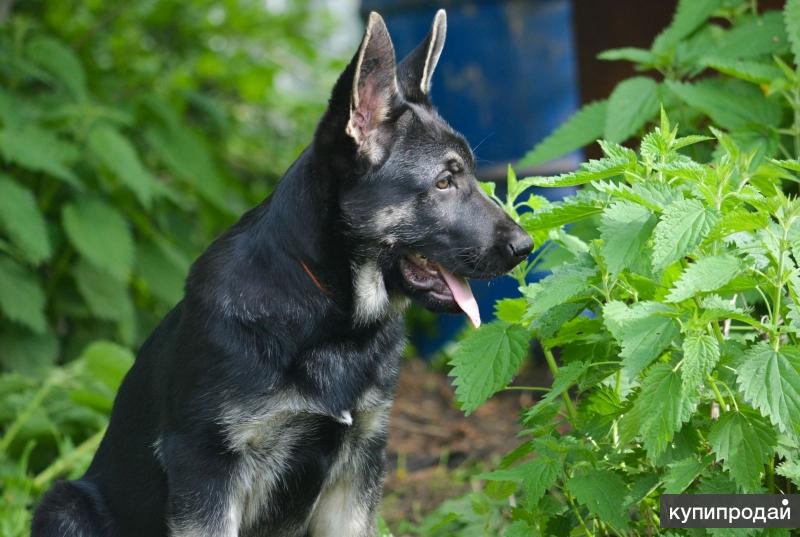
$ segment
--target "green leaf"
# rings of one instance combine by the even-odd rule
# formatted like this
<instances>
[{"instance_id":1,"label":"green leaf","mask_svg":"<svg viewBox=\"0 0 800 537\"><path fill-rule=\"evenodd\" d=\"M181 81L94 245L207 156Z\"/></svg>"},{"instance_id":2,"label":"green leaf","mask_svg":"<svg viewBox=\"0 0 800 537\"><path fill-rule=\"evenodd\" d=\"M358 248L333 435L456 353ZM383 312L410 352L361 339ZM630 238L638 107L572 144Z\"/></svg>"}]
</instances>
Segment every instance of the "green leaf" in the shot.
<instances>
[{"instance_id":1,"label":"green leaf","mask_svg":"<svg viewBox=\"0 0 800 537\"><path fill-rule=\"evenodd\" d=\"M47 325L47 321L44 315L45 297L36 275L30 272L26 268L7 257L0 255L0 308L7 318L26 326L35 332L40 334L44 332Z\"/></svg>"},{"instance_id":2,"label":"green leaf","mask_svg":"<svg viewBox=\"0 0 800 537\"><path fill-rule=\"evenodd\" d=\"M800 460L786 460L776 468L776 473L790 479L796 487L800 487Z\"/></svg>"},{"instance_id":3,"label":"green leaf","mask_svg":"<svg viewBox=\"0 0 800 537\"><path fill-rule=\"evenodd\" d=\"M683 362L681 368L682 379L684 388L693 390L704 383L706 376L713 370L720 358L720 350L718 341L715 337L705 334L690 334L685 337L683 344Z\"/></svg>"},{"instance_id":4,"label":"green leaf","mask_svg":"<svg viewBox=\"0 0 800 537\"><path fill-rule=\"evenodd\" d=\"M652 47L652 51L657 54L663 54L693 32L715 12L722 4L722 0L679 0L676 10L670 25L655 38Z\"/></svg>"},{"instance_id":5,"label":"green leaf","mask_svg":"<svg viewBox=\"0 0 800 537\"><path fill-rule=\"evenodd\" d=\"M766 98L758 88L747 83L733 80L723 81L712 79L705 79L693 84L670 81L665 82L669 89L683 101L707 115L718 125L729 130L765 129L764 127L779 127L783 113L780 104L775 100Z\"/></svg>"},{"instance_id":6,"label":"green leaf","mask_svg":"<svg viewBox=\"0 0 800 537\"><path fill-rule=\"evenodd\" d=\"M794 56L795 64L800 64L800 0L786 0L783 15L787 36Z\"/></svg>"},{"instance_id":7,"label":"green leaf","mask_svg":"<svg viewBox=\"0 0 800 537\"><path fill-rule=\"evenodd\" d=\"M656 63L656 58L649 50L631 47L622 47L601 52L597 57L598 59L608 61L616 61L623 60L646 65L647 66L652 65Z\"/></svg>"},{"instance_id":8,"label":"green leaf","mask_svg":"<svg viewBox=\"0 0 800 537\"><path fill-rule=\"evenodd\" d=\"M518 370L528 353L529 341L528 331L518 325L512 325L499 320L485 325L469 334L459 345L450 363L452 367L450 374L456 387L456 397L465 413L469 414L498 390L504 388Z\"/></svg>"},{"instance_id":9,"label":"green leaf","mask_svg":"<svg viewBox=\"0 0 800 537\"><path fill-rule=\"evenodd\" d=\"M136 150L130 142L114 128L108 125L101 125L91 130L88 139L88 146L97 159L107 168L112 171L117 178L135 194L144 207L149 207L153 195L155 180L142 164Z\"/></svg>"},{"instance_id":10,"label":"green leaf","mask_svg":"<svg viewBox=\"0 0 800 537\"><path fill-rule=\"evenodd\" d=\"M557 176L537 177L531 177L524 179L530 186L543 187L555 187L574 186L588 183L620 175L625 171L630 164L629 159L619 158L605 158L598 160L591 160L581 165L581 167L578 171L562 174Z\"/></svg>"},{"instance_id":11,"label":"green leaf","mask_svg":"<svg viewBox=\"0 0 800 537\"><path fill-rule=\"evenodd\" d=\"M78 100L84 100L86 96L86 79L84 70L80 60L75 53L61 42L49 36L37 36L28 43L27 54L32 60L58 79L71 94Z\"/></svg>"},{"instance_id":12,"label":"green leaf","mask_svg":"<svg viewBox=\"0 0 800 537\"><path fill-rule=\"evenodd\" d=\"M631 164L635 164L637 160L637 155L635 151L616 142L605 140L597 140L602 150L604 157L615 159L626 160Z\"/></svg>"},{"instance_id":13,"label":"green leaf","mask_svg":"<svg viewBox=\"0 0 800 537\"><path fill-rule=\"evenodd\" d=\"M615 202L605 209L601 218L600 233L603 240L602 254L610 273L616 275L626 269L639 269L647 252L647 243L656 224L656 220L647 208L625 201Z\"/></svg>"},{"instance_id":14,"label":"green leaf","mask_svg":"<svg viewBox=\"0 0 800 537\"><path fill-rule=\"evenodd\" d=\"M526 320L533 321L554 307L562 304L578 296L582 296L587 293L591 285L590 280L598 273L595 268L565 265L554 269L553 273L539 282L529 285L522 290L528 302L528 308L526 312Z\"/></svg>"},{"instance_id":15,"label":"green leaf","mask_svg":"<svg viewBox=\"0 0 800 537\"><path fill-rule=\"evenodd\" d=\"M717 295L712 294L704 297L700 300L700 305L703 310L699 320L700 324L704 324L721 320L732 319L748 324L761 331L768 332L768 328L763 325L744 310L731 304L730 301L723 299Z\"/></svg>"},{"instance_id":16,"label":"green leaf","mask_svg":"<svg viewBox=\"0 0 800 537\"><path fill-rule=\"evenodd\" d=\"M554 204L544 210L521 214L520 223L528 233L559 227L585 219L603 212L603 203L598 200L587 200L571 197L560 203Z\"/></svg>"},{"instance_id":17,"label":"green leaf","mask_svg":"<svg viewBox=\"0 0 800 537\"><path fill-rule=\"evenodd\" d=\"M19 323L38 333L44 333L47 325L44 310L46 299L36 276L21 265L9 258L0 255L0 308L8 319Z\"/></svg>"},{"instance_id":18,"label":"green leaf","mask_svg":"<svg viewBox=\"0 0 800 537\"><path fill-rule=\"evenodd\" d=\"M586 506L591 514L598 517L603 521L612 525L617 529L625 529L628 525L628 519L625 507L625 499L629 491L622 477L614 471L598 469L593 469L583 475L577 475L568 480L566 485L571 495L582 505Z\"/></svg>"},{"instance_id":19,"label":"green leaf","mask_svg":"<svg viewBox=\"0 0 800 537\"><path fill-rule=\"evenodd\" d=\"M527 463L523 464L521 470L523 473L522 485L525 492L525 504L529 506L535 506L549 489L554 486L562 471L562 462L554 458L541 455Z\"/></svg>"},{"instance_id":20,"label":"green leaf","mask_svg":"<svg viewBox=\"0 0 800 537\"><path fill-rule=\"evenodd\" d=\"M480 474L476 478L490 481L510 481L522 483L525 494L525 504L530 507L535 506L548 490L554 486L562 471L562 460L540 454L535 458L513 467Z\"/></svg>"},{"instance_id":21,"label":"green leaf","mask_svg":"<svg viewBox=\"0 0 800 537\"><path fill-rule=\"evenodd\" d=\"M777 444L777 438L774 430L768 423L755 413L734 412L725 412L717 422L713 424L708 435L708 441L718 459L724 461L724 468L729 471L732 478L741 488L748 492L758 491L760 487L761 475L764 470L764 466L774 455L774 450Z\"/></svg>"},{"instance_id":22,"label":"green leaf","mask_svg":"<svg viewBox=\"0 0 800 537\"><path fill-rule=\"evenodd\" d=\"M0 130L0 152L6 160L32 171L45 173L57 178L78 189L82 186L79 180L69 168L69 163L77 157L78 152L75 146L59 138L51 132L29 123L22 127L13 129L7 128Z\"/></svg>"},{"instance_id":23,"label":"green leaf","mask_svg":"<svg viewBox=\"0 0 800 537\"><path fill-rule=\"evenodd\" d=\"M49 258L51 254L51 246L47 232L45 220L36 203L36 199L30 191L16 183L7 176L0 174L0 226L30 261L37 264Z\"/></svg>"},{"instance_id":24,"label":"green leaf","mask_svg":"<svg viewBox=\"0 0 800 537\"><path fill-rule=\"evenodd\" d=\"M527 522L523 520L515 520L506 527L503 537L538 537L541 535L534 525L532 526Z\"/></svg>"},{"instance_id":25,"label":"green leaf","mask_svg":"<svg viewBox=\"0 0 800 537\"><path fill-rule=\"evenodd\" d=\"M606 115L607 101L603 100L590 103L585 105L523 157L517 165L518 168L525 168L537 165L559 157L593 142L603 135Z\"/></svg>"},{"instance_id":26,"label":"green leaf","mask_svg":"<svg viewBox=\"0 0 800 537\"><path fill-rule=\"evenodd\" d=\"M128 278L133 263L134 249L132 236L124 217L115 209L97 198L82 198L76 202L68 204L62 208L62 221L67 237L78 252L98 267L106 269L117 278L124 280Z\"/></svg>"},{"instance_id":27,"label":"green leaf","mask_svg":"<svg viewBox=\"0 0 800 537\"><path fill-rule=\"evenodd\" d=\"M676 138L673 142L672 149L677 150L688 146L707 141L714 139L708 136L702 135L687 135L687 136Z\"/></svg>"},{"instance_id":28,"label":"green leaf","mask_svg":"<svg viewBox=\"0 0 800 537\"><path fill-rule=\"evenodd\" d=\"M166 129L160 129L152 128L145 133L147 141L151 148L176 175L199 193L205 200L226 213L233 213L229 200L229 191L212 157L213 153L204 139L198 134L180 122L177 118L172 118L176 121Z\"/></svg>"},{"instance_id":29,"label":"green leaf","mask_svg":"<svg viewBox=\"0 0 800 537\"><path fill-rule=\"evenodd\" d=\"M96 316L102 319L124 322L129 321L134 317L134 311L133 304L125 284L109 273L96 267L84 259L80 259L72 271L78 291L89 307L90 311Z\"/></svg>"},{"instance_id":30,"label":"green leaf","mask_svg":"<svg viewBox=\"0 0 800 537\"><path fill-rule=\"evenodd\" d=\"M734 27L724 33L714 46L707 51L712 58L719 58L733 60L741 60L781 54L787 50L787 37L784 27L781 13L777 11L767 11L761 16L749 16L741 17Z\"/></svg>"},{"instance_id":31,"label":"green leaf","mask_svg":"<svg viewBox=\"0 0 800 537\"><path fill-rule=\"evenodd\" d=\"M186 273L185 267L179 266L163 249L159 244L147 242L137 245L136 266L136 271L146 283L149 291L156 297L168 305L175 305L183 295L183 290Z\"/></svg>"},{"instance_id":32,"label":"green leaf","mask_svg":"<svg viewBox=\"0 0 800 537\"><path fill-rule=\"evenodd\" d=\"M768 84L775 79L781 77L781 73L780 69L769 63L726 59L712 58L704 59L704 62L707 66L727 75L756 84Z\"/></svg>"},{"instance_id":33,"label":"green leaf","mask_svg":"<svg viewBox=\"0 0 800 537\"><path fill-rule=\"evenodd\" d=\"M703 206L698 200L686 200L675 201L666 208L655 228L653 236L653 270L658 273L674 262L691 253L709 232L716 222L718 216L711 209Z\"/></svg>"},{"instance_id":34,"label":"green leaf","mask_svg":"<svg viewBox=\"0 0 800 537\"><path fill-rule=\"evenodd\" d=\"M693 455L684 459L669 464L668 469L664 477L664 493L669 494L681 494L686 490L713 461L706 457L699 459Z\"/></svg>"},{"instance_id":35,"label":"green leaf","mask_svg":"<svg viewBox=\"0 0 800 537\"><path fill-rule=\"evenodd\" d=\"M130 350L113 342L100 340L92 343L85 348L78 359L85 362L88 374L101 381L112 393L116 393L125 375L134 362L134 357Z\"/></svg>"},{"instance_id":36,"label":"green leaf","mask_svg":"<svg viewBox=\"0 0 800 537\"><path fill-rule=\"evenodd\" d=\"M606 326L611 333L621 346L621 356L623 360L623 368L628 378L633 378L663 352L680 333L680 328L676 321L665 315L671 312L667 306L654 302L639 302L630 307L619 301L611 301L604 306L603 315Z\"/></svg>"},{"instance_id":37,"label":"green leaf","mask_svg":"<svg viewBox=\"0 0 800 537\"><path fill-rule=\"evenodd\" d=\"M732 234L744 231L750 231L759 230L767 227L769 221L769 217L766 213L748 211L746 208L741 207L724 213L721 218L717 219L713 227L704 240L706 242L722 239Z\"/></svg>"},{"instance_id":38,"label":"green leaf","mask_svg":"<svg viewBox=\"0 0 800 537\"><path fill-rule=\"evenodd\" d=\"M781 431L796 433L800 424L800 352L793 348L784 347L778 352L766 342L759 342L751 347L744 355L744 360L739 366L737 374L737 383L746 401L757 408L775 424Z\"/></svg>"},{"instance_id":39,"label":"green leaf","mask_svg":"<svg viewBox=\"0 0 800 537\"><path fill-rule=\"evenodd\" d=\"M654 212L659 213L663 211L665 205L671 203L676 199L681 199L679 194L671 190L666 186L655 183L649 184L640 182L630 186L624 183L604 182L592 182L592 187L597 190L608 194L615 198L632 202L647 208Z\"/></svg>"},{"instance_id":40,"label":"green leaf","mask_svg":"<svg viewBox=\"0 0 800 537\"><path fill-rule=\"evenodd\" d=\"M609 99L604 130L604 137L610 141L621 142L627 139L645 125L647 121L655 116L658 111L658 84L652 79L645 77L634 77L625 80L616 86Z\"/></svg>"},{"instance_id":41,"label":"green leaf","mask_svg":"<svg viewBox=\"0 0 800 537\"><path fill-rule=\"evenodd\" d=\"M585 309L586 304L580 301L576 303L571 302L559 304L536 316L531 322L529 327L538 340L548 340L553 337L563 324L573 319ZM527 314L522 320L527 320L530 318Z\"/></svg>"},{"instance_id":42,"label":"green leaf","mask_svg":"<svg viewBox=\"0 0 800 537\"><path fill-rule=\"evenodd\" d=\"M666 302L680 302L693 297L701 293L714 291L724 286L742 271L741 261L730 255L721 255L719 256L705 257L690 265L685 269L666 297Z\"/></svg>"},{"instance_id":43,"label":"green leaf","mask_svg":"<svg viewBox=\"0 0 800 537\"><path fill-rule=\"evenodd\" d=\"M681 427L684 422L690 419L696 403L696 399L685 396L680 375L669 364L659 363L650 369L642 382L641 391L634 402L632 409L623 419L622 427L626 436L640 435L648 455L652 458L658 457L666 450L674 435Z\"/></svg>"},{"instance_id":44,"label":"green leaf","mask_svg":"<svg viewBox=\"0 0 800 537\"><path fill-rule=\"evenodd\" d=\"M58 338L51 332L45 332L41 334L35 334L21 328L8 327L0 333L0 363L6 370L13 371L28 375L34 376L54 365L58 356L59 348Z\"/></svg>"},{"instance_id":45,"label":"green leaf","mask_svg":"<svg viewBox=\"0 0 800 537\"><path fill-rule=\"evenodd\" d=\"M555 376L549 391L540 401L545 403L553 400L557 397L566 392L572 385L576 384L579 378L585 373L589 366L589 363L579 362L574 362L561 366Z\"/></svg>"},{"instance_id":46,"label":"green leaf","mask_svg":"<svg viewBox=\"0 0 800 537\"><path fill-rule=\"evenodd\" d=\"M525 299L520 297L521 298L504 298L497 301L494 307L496 317L503 321L514 324L521 324L525 313L526 303Z\"/></svg>"},{"instance_id":47,"label":"green leaf","mask_svg":"<svg viewBox=\"0 0 800 537\"><path fill-rule=\"evenodd\" d=\"M507 195L509 199L514 200L519 195L518 188L518 181L516 173L511 165L507 165L506 181Z\"/></svg>"}]
</instances>

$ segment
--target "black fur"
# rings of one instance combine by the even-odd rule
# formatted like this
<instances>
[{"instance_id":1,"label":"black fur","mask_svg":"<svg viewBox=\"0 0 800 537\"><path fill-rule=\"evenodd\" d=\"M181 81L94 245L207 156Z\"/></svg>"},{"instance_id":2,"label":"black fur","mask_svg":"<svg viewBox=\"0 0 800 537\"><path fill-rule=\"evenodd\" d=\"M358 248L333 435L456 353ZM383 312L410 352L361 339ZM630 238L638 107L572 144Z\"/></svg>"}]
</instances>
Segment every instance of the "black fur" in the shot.
<instances>
[{"instance_id":1,"label":"black fur","mask_svg":"<svg viewBox=\"0 0 800 537\"><path fill-rule=\"evenodd\" d=\"M273 194L217 239L191 267L183 300L166 316L141 349L117 396L108 430L86 475L76 482L59 482L43 497L32 521L34 537L251 536L372 536L382 483L387 417L397 378L399 355L403 345L402 304L409 295L430 309L449 311L458 307L436 276L424 276L408 262L410 253L420 253L455 273L472 277L492 277L509 269L531 251L530 239L479 190L472 173L474 159L467 143L436 115L428 100L423 67L431 74L444 40L444 12L439 13L430 37L397 68L402 77L396 86L393 46L381 18L373 14L359 52L339 79L313 141L285 175Z\"/></svg>"}]
</instances>

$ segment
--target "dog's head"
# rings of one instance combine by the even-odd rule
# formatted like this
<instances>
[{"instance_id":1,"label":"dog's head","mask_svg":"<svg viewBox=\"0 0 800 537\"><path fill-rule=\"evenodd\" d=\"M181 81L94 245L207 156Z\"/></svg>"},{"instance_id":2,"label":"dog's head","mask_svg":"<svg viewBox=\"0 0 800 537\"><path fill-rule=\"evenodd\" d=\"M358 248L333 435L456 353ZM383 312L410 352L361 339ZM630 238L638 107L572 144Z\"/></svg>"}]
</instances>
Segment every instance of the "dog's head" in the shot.
<instances>
[{"instance_id":1,"label":"dog's head","mask_svg":"<svg viewBox=\"0 0 800 537\"><path fill-rule=\"evenodd\" d=\"M341 128L353 153L348 178L341 183L339 203L349 234L362 254L356 265L356 314L366 318L393 294L406 294L430 310L456 312L462 310L478 325L478 311L466 278L492 278L508 271L527 257L533 247L530 237L483 192L474 177L475 159L468 142L439 116L430 101L431 80L444 45L446 30L445 11L438 11L429 34L418 47L396 66L393 44L381 16L372 12L359 50L337 84L328 110L328 128Z\"/></svg>"}]
</instances>

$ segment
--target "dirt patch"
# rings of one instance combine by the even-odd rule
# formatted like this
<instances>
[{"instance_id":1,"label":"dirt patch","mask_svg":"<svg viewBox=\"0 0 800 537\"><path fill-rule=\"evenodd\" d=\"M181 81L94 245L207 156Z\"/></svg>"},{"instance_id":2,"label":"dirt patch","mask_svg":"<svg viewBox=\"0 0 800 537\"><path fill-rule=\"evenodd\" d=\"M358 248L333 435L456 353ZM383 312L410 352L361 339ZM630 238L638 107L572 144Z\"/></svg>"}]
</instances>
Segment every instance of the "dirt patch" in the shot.
<instances>
[{"instance_id":1,"label":"dirt patch","mask_svg":"<svg viewBox=\"0 0 800 537\"><path fill-rule=\"evenodd\" d=\"M416 522L446 499L461 495L469 490L469 480L464 478L467 469L492 464L520 442L515 435L520 431L519 410L532 404L536 395L530 392L510 391L498 393L467 418L455 405L453 388L445 374L431 370L420 359L404 362L401 373L396 401L391 416L388 452L389 464L382 514L392 528L400 521ZM548 385L550 379L546 369L530 365L520 376L516 384Z\"/></svg>"}]
</instances>

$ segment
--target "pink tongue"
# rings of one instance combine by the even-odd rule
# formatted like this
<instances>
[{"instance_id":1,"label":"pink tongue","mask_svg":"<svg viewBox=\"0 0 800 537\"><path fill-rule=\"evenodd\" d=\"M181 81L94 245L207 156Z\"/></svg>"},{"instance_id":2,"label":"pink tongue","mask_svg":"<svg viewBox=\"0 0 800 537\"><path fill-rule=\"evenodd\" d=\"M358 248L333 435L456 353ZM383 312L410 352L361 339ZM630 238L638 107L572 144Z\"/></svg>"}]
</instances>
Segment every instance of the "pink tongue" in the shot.
<instances>
[{"instance_id":1,"label":"pink tongue","mask_svg":"<svg viewBox=\"0 0 800 537\"><path fill-rule=\"evenodd\" d=\"M456 275L439 266L439 270L451 291L456 302L462 310L468 317L475 328L479 327L481 323L480 315L478 306L468 282L466 279Z\"/></svg>"}]
</instances>

